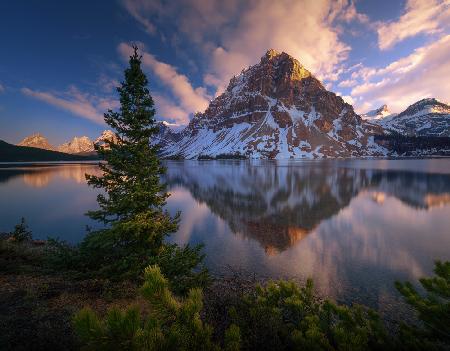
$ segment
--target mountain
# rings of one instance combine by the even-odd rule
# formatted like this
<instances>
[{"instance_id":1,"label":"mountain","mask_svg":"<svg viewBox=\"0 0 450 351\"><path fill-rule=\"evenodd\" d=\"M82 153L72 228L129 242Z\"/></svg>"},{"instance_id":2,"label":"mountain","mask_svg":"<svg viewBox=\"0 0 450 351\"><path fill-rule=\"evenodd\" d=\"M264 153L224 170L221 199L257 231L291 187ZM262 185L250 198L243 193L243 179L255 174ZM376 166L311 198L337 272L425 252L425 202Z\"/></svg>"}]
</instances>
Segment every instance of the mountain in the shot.
<instances>
[{"instance_id":1,"label":"mountain","mask_svg":"<svg viewBox=\"0 0 450 351\"><path fill-rule=\"evenodd\" d=\"M433 98L429 98L427 99L423 99L411 105L404 111L396 115L394 115L375 121L381 126L386 129L399 133L405 136L424 137L450 137L450 106Z\"/></svg>"},{"instance_id":2,"label":"mountain","mask_svg":"<svg viewBox=\"0 0 450 351\"><path fill-rule=\"evenodd\" d=\"M361 115L361 117L365 120L369 120L369 121L373 120L377 120L382 119L386 117L391 115L390 111L388 109L387 104L383 105L377 109L373 110Z\"/></svg>"},{"instance_id":3,"label":"mountain","mask_svg":"<svg viewBox=\"0 0 450 351\"><path fill-rule=\"evenodd\" d=\"M46 138L39 133L35 133L23 139L18 145L19 146L24 146L38 148L42 149L55 151L55 149L49 142Z\"/></svg>"},{"instance_id":4,"label":"mountain","mask_svg":"<svg viewBox=\"0 0 450 351\"><path fill-rule=\"evenodd\" d=\"M72 140L55 147L49 143L49 142L45 137L38 133L32 134L21 141L17 146L27 146L42 149L50 150L70 154L77 154L87 156L93 156L96 154L94 144L97 144L101 146L105 146L105 141L110 140L114 142L118 140L114 132L110 130L104 130L100 136L93 142L88 136L74 137Z\"/></svg>"},{"instance_id":5,"label":"mountain","mask_svg":"<svg viewBox=\"0 0 450 351\"><path fill-rule=\"evenodd\" d=\"M100 136L94 141L94 144L99 146L102 147L107 147L106 141L111 141L109 142L117 143L118 141L118 139L115 133L111 130L104 130Z\"/></svg>"},{"instance_id":6,"label":"mountain","mask_svg":"<svg viewBox=\"0 0 450 351\"><path fill-rule=\"evenodd\" d=\"M50 150L45 149L26 146L18 146L10 144L0 140L0 162L28 162L51 161L83 161L95 159L97 158L93 157L87 157L79 155L73 155Z\"/></svg>"},{"instance_id":7,"label":"mountain","mask_svg":"<svg viewBox=\"0 0 450 351\"><path fill-rule=\"evenodd\" d=\"M157 122L157 125L159 129L158 133L154 138L154 139L153 143L158 145L163 149L176 142L179 140L179 134L175 132L163 122Z\"/></svg>"},{"instance_id":8,"label":"mountain","mask_svg":"<svg viewBox=\"0 0 450 351\"><path fill-rule=\"evenodd\" d=\"M72 154L93 152L95 150L94 148L94 144L87 136L83 136L81 137L75 137L69 142L63 144L58 147L57 150L61 152Z\"/></svg>"},{"instance_id":9,"label":"mountain","mask_svg":"<svg viewBox=\"0 0 450 351\"><path fill-rule=\"evenodd\" d=\"M223 155L243 156L253 158L268 158L273 159L296 158L342 157L371 155L378 156L385 155L387 150L374 142L374 135L382 134L383 130L379 126L365 122L354 111L352 106L344 102L342 98L331 92L327 91L320 81L316 78L294 58L287 54L269 50L261 59L259 63L245 70L238 76L232 78L225 92L213 100L204 113L197 113L190 122L188 126L175 136L171 135L173 139L161 144L163 156L191 158L216 157Z\"/></svg>"}]
</instances>

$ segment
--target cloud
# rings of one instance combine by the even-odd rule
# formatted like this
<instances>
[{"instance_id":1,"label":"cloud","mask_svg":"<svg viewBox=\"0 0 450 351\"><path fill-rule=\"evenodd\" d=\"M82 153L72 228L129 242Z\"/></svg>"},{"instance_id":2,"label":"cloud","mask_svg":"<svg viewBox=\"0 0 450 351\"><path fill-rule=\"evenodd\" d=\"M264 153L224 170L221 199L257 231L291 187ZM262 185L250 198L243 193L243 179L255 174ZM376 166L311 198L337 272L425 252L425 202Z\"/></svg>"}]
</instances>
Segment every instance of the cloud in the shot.
<instances>
[{"instance_id":1,"label":"cloud","mask_svg":"<svg viewBox=\"0 0 450 351\"><path fill-rule=\"evenodd\" d=\"M158 94L152 94L155 102L157 113L164 121L171 121L170 125L178 126L179 125L184 125L189 123L189 112L172 103L172 102L163 96Z\"/></svg>"},{"instance_id":2,"label":"cloud","mask_svg":"<svg viewBox=\"0 0 450 351\"><path fill-rule=\"evenodd\" d=\"M105 112L109 109L114 109L118 107L118 101L111 98L95 96L80 92L76 87L72 86L66 91L61 93L37 91L25 87L20 90L23 94L65 110L77 116L82 117L99 124L104 124L103 112Z\"/></svg>"},{"instance_id":3,"label":"cloud","mask_svg":"<svg viewBox=\"0 0 450 351\"><path fill-rule=\"evenodd\" d=\"M105 74L100 74L100 75L96 83L96 84L102 91L106 93L110 93L115 92L116 88L120 86L120 82L116 79L110 77Z\"/></svg>"},{"instance_id":4,"label":"cloud","mask_svg":"<svg viewBox=\"0 0 450 351\"><path fill-rule=\"evenodd\" d=\"M179 106L169 102L167 98L159 94L159 107L164 110L166 114L170 111L177 112L177 117L170 117L170 119L176 120L184 125L189 122L189 114L197 112L203 112L208 106L210 98L205 88L201 87L194 88L186 76L177 72L176 68L168 64L159 61L151 54L141 49L142 59L143 66L148 68L160 79L162 83L168 87L176 99ZM126 43L121 43L118 48L119 52L123 58L128 58L132 52L132 47ZM183 116L181 119L179 116Z\"/></svg>"},{"instance_id":5,"label":"cloud","mask_svg":"<svg viewBox=\"0 0 450 351\"><path fill-rule=\"evenodd\" d=\"M450 0L408 0L406 3L404 14L396 21L379 24L377 31L378 33L378 45L381 50L389 49L399 42L410 37L413 37L419 34L431 34L443 31L450 23Z\"/></svg>"},{"instance_id":6,"label":"cloud","mask_svg":"<svg viewBox=\"0 0 450 351\"><path fill-rule=\"evenodd\" d=\"M400 112L409 105L422 98L435 97L444 101L450 101L450 80L443 77L450 77L450 35L445 35L433 43L416 49L411 54L391 63L385 67L379 69L364 67L360 69L363 73L355 71L356 75L362 79L361 83L354 87L351 92L353 99L359 104L365 103L365 107L375 108L382 104L387 103L392 112ZM360 112L366 112L361 110L361 106L356 106Z\"/></svg>"},{"instance_id":7,"label":"cloud","mask_svg":"<svg viewBox=\"0 0 450 351\"><path fill-rule=\"evenodd\" d=\"M146 32L152 35L156 33L156 26L149 20L141 14L147 12L152 12L158 9L155 6L159 5L157 1L139 1L125 0L121 2L130 15L140 23L144 28Z\"/></svg>"},{"instance_id":8,"label":"cloud","mask_svg":"<svg viewBox=\"0 0 450 351\"><path fill-rule=\"evenodd\" d=\"M341 81L338 85L338 87L344 87L342 88L351 87L356 85L359 83L356 80L349 79Z\"/></svg>"},{"instance_id":9,"label":"cloud","mask_svg":"<svg viewBox=\"0 0 450 351\"><path fill-rule=\"evenodd\" d=\"M258 62L259 58L270 48L286 52L297 58L320 79L337 80L341 64L347 57L351 48L339 38L342 31L339 25L355 21L363 23L369 22L367 16L357 12L353 1L341 0L308 0L304 1L290 0L257 0L244 2L235 0L226 1L218 0L180 0L176 5L164 3L160 0L151 1L151 7L145 0L124 0L124 6L134 16L130 9L151 20L153 25L170 22L172 30L195 45L198 52L203 56L205 64L204 83L216 88L217 92L223 91L231 77L239 73L242 69Z\"/></svg>"}]
</instances>

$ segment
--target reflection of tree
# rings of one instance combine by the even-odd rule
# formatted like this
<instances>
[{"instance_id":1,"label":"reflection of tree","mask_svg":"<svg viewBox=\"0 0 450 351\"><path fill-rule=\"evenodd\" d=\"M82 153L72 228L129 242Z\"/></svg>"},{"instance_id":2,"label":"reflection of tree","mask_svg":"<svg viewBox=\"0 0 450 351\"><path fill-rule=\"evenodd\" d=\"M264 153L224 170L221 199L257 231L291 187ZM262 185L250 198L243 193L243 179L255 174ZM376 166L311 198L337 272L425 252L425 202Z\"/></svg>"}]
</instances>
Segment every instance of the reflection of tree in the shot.
<instances>
[{"instance_id":1,"label":"reflection of tree","mask_svg":"<svg viewBox=\"0 0 450 351\"><path fill-rule=\"evenodd\" d=\"M380 204L384 194L393 195L412 207L429 208L436 204L441 205L450 201L450 175L415 173L399 171L367 170L335 167L324 164L280 167L268 166L255 166L247 162L202 162L192 163L172 162L168 168L167 179L170 186L180 185L188 189L197 201L206 203L211 211L227 222L233 232L256 239L265 249L268 255L285 250L304 238L322 221L333 216L350 203L351 199L364 189L373 190Z\"/></svg>"},{"instance_id":2,"label":"reflection of tree","mask_svg":"<svg viewBox=\"0 0 450 351\"><path fill-rule=\"evenodd\" d=\"M1 168L0 171L0 183L6 182L15 178L22 176L25 184L32 187L41 188L48 186L55 178L61 178L71 180L80 183L86 183L85 175L86 173L91 174L98 174L100 171L96 165L88 164L66 164L64 165L36 165Z\"/></svg>"}]
</instances>

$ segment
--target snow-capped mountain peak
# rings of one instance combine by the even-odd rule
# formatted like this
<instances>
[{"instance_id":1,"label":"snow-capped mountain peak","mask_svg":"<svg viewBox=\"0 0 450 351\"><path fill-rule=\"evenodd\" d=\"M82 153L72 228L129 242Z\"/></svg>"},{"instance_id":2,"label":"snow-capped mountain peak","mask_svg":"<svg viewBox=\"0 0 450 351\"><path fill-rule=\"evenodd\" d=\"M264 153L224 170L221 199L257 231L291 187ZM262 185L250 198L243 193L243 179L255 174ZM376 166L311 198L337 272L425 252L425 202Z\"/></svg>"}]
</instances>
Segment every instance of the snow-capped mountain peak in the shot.
<instances>
[{"instance_id":1,"label":"snow-capped mountain peak","mask_svg":"<svg viewBox=\"0 0 450 351\"><path fill-rule=\"evenodd\" d=\"M94 148L93 143L87 136L83 136L81 137L74 137L71 141L64 143L58 147L58 151L71 154L80 153L90 152L94 151Z\"/></svg>"},{"instance_id":2,"label":"snow-capped mountain peak","mask_svg":"<svg viewBox=\"0 0 450 351\"><path fill-rule=\"evenodd\" d=\"M450 106L433 98L427 98L418 101L409 106L402 112L397 115L388 116L377 123L385 129L409 136L433 136L450 137Z\"/></svg>"},{"instance_id":3,"label":"snow-capped mountain peak","mask_svg":"<svg viewBox=\"0 0 450 351\"><path fill-rule=\"evenodd\" d=\"M16 145L21 146L23 146L39 148L49 150L55 150L55 149L44 136L39 133L35 133L25 138L18 144Z\"/></svg>"},{"instance_id":4,"label":"snow-capped mountain peak","mask_svg":"<svg viewBox=\"0 0 450 351\"><path fill-rule=\"evenodd\" d=\"M242 71L240 75L233 77L224 93L214 99L203 113L196 114L187 127L166 143L161 143L163 156L176 156L188 158L213 157L224 155L236 155L254 158L305 158L328 157L347 157L353 155L382 154L386 151L374 142L373 134L382 133L381 128L364 122L354 111L352 106L344 102L342 98L326 90L322 83L298 61L284 52L280 53L271 49L261 58L260 62Z\"/></svg>"},{"instance_id":5,"label":"snow-capped mountain peak","mask_svg":"<svg viewBox=\"0 0 450 351\"><path fill-rule=\"evenodd\" d=\"M366 120L372 120L381 119L391 115L391 112L389 110L387 105L385 104L380 107L374 110L372 110L361 115L362 118Z\"/></svg>"},{"instance_id":6,"label":"snow-capped mountain peak","mask_svg":"<svg viewBox=\"0 0 450 351\"><path fill-rule=\"evenodd\" d=\"M94 143L101 146L105 146L105 141L110 140L117 143L117 137L113 131L109 130L105 130L94 142L87 136L75 137L72 140L55 147L49 143L47 139L39 133L33 134L25 138L17 145L20 146L26 146L50 150L57 151L65 153L73 154L82 153L89 153L95 151Z\"/></svg>"},{"instance_id":7,"label":"snow-capped mountain peak","mask_svg":"<svg viewBox=\"0 0 450 351\"><path fill-rule=\"evenodd\" d=\"M102 147L106 147L107 145L107 141L114 143L117 143L118 139L116 134L111 130L104 130L100 136L94 141L94 144L99 146Z\"/></svg>"}]
</instances>

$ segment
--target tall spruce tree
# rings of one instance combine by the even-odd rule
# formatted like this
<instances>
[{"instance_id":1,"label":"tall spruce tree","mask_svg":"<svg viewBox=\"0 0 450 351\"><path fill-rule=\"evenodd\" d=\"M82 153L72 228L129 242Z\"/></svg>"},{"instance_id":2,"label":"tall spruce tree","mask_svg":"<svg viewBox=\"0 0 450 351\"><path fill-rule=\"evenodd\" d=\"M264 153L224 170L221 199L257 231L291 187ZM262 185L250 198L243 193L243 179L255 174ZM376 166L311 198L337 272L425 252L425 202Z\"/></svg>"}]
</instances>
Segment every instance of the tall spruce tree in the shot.
<instances>
[{"instance_id":1,"label":"tall spruce tree","mask_svg":"<svg viewBox=\"0 0 450 351\"><path fill-rule=\"evenodd\" d=\"M125 79L117 89L120 96L120 109L116 112L110 110L104 115L106 123L115 130L117 140L106 140L104 146L97 146L97 151L106 162L100 164L102 176L87 175L88 184L104 190L97 198L100 209L88 212L88 216L105 224L103 229L90 232L80 246L82 261L87 270L96 272L109 278L137 278L149 264L159 264L166 275L174 284L175 290L186 290L193 286L202 285L207 276L205 268L195 273L191 270L198 266L203 258L199 253L200 247L191 248L187 246L183 248L165 243L164 238L177 230L178 222L178 215L172 218L164 209L168 195L165 184L159 180L165 171L158 157L158 147L151 144L151 139L158 131L155 116L154 102L147 87L148 81L141 67L141 57L138 52L138 48L134 46L134 52L129 60L129 66L125 71Z\"/></svg>"}]
</instances>

